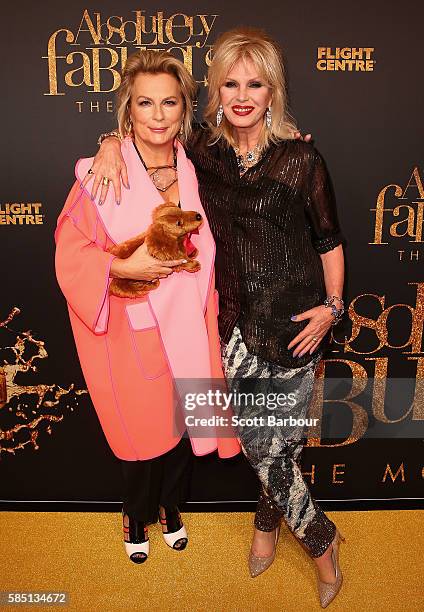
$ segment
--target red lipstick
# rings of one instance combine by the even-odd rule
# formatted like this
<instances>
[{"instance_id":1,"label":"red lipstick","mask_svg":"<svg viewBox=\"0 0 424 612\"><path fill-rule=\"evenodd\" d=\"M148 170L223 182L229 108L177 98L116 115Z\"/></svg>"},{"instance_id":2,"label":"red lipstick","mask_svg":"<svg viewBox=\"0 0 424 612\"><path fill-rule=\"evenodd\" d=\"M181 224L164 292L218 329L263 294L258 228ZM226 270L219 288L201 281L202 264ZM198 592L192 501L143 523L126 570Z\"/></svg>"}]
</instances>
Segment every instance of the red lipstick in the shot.
<instances>
[{"instance_id":1,"label":"red lipstick","mask_svg":"<svg viewBox=\"0 0 424 612\"><path fill-rule=\"evenodd\" d=\"M251 106L235 105L236 106L232 106L232 110L236 115L241 116L245 116L250 114L254 109L255 108Z\"/></svg>"}]
</instances>

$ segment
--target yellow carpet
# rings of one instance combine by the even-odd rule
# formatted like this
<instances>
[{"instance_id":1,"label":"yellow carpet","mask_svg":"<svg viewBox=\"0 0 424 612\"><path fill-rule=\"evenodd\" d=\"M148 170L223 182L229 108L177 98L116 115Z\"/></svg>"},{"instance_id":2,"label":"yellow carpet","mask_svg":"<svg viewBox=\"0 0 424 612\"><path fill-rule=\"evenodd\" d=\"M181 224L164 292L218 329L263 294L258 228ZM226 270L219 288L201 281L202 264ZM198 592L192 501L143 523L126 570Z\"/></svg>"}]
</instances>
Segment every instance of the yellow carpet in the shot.
<instances>
[{"instance_id":1,"label":"yellow carpet","mask_svg":"<svg viewBox=\"0 0 424 612\"><path fill-rule=\"evenodd\" d=\"M121 515L112 513L37 513L1 512L0 519L2 550L0 569L0 590L69 592L71 603L62 609L85 612L100 611L104 612L141 610L152 611L226 612L299 611L319 610L313 563L283 525L276 558L270 569L255 579L249 577L246 561L251 539L253 514L249 513L200 513L184 515L190 538L188 549L179 553L168 548L161 537L158 525L150 528L151 553L147 562L139 566L131 563L125 554L121 540ZM342 590L330 607L330 611L411 612L424 610L424 536L423 513L419 511L370 511L366 512L329 512L328 516L337 524L347 542L341 544L340 555L344 578ZM9 610L58 610L63 606L12 606Z\"/></svg>"}]
</instances>

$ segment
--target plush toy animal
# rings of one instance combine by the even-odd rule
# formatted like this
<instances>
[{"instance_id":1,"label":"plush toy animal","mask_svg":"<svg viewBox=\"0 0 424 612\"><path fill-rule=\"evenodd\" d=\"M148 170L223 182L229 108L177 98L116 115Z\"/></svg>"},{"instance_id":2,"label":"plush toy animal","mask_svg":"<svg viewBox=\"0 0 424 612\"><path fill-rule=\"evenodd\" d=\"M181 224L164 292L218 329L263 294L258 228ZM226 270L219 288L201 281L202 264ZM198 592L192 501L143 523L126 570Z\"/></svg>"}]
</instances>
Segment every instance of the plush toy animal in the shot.
<instances>
[{"instance_id":1,"label":"plush toy animal","mask_svg":"<svg viewBox=\"0 0 424 612\"><path fill-rule=\"evenodd\" d=\"M197 211L184 211L174 204L170 202L159 205L152 211L152 224L148 227L147 231L108 249L109 252L123 259L127 258L141 245L145 242L150 255L162 261L180 259L186 259L187 263L171 268L175 273L184 270L191 272L197 272L200 268L200 264L195 258L198 252L189 240L189 234L194 232L198 233L198 229L202 222L202 217ZM141 297L159 286L160 280L148 281L124 279L113 279L109 288L109 293L119 297L136 298Z\"/></svg>"}]
</instances>

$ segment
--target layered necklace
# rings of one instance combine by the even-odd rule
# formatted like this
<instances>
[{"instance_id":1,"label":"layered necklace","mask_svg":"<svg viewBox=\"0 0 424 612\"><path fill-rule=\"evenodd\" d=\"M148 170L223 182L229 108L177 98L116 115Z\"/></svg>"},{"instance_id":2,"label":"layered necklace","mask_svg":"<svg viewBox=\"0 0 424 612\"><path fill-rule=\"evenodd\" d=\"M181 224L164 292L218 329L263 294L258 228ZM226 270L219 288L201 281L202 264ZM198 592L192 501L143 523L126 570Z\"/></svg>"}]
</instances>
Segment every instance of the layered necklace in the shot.
<instances>
[{"instance_id":1,"label":"layered necklace","mask_svg":"<svg viewBox=\"0 0 424 612\"><path fill-rule=\"evenodd\" d=\"M173 164L169 165L153 166L147 167L139 150L137 147L135 142L133 141L134 146L143 165L157 190L161 192L166 192L172 185L176 183L178 179L177 170L177 154L175 145L173 149Z\"/></svg>"},{"instance_id":2,"label":"layered necklace","mask_svg":"<svg viewBox=\"0 0 424 612\"><path fill-rule=\"evenodd\" d=\"M261 147L257 144L253 149L248 151L243 155L240 151L239 147L235 146L233 147L235 152L240 175L241 176L251 167L255 165L259 160L261 156Z\"/></svg>"}]
</instances>

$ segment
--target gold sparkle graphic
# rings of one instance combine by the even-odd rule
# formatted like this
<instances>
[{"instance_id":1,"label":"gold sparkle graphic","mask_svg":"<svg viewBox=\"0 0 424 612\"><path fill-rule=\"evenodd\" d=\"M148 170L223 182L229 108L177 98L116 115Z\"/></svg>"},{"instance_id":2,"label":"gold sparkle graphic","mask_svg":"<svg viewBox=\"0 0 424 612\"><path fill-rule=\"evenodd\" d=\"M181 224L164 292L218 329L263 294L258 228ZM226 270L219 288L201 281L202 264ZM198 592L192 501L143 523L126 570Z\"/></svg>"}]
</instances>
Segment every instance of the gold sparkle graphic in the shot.
<instances>
[{"instance_id":1,"label":"gold sparkle graphic","mask_svg":"<svg viewBox=\"0 0 424 612\"><path fill-rule=\"evenodd\" d=\"M20 309L15 306L4 321L0 321L0 329L4 329L12 337L14 343L7 346L0 346L0 351L8 352L11 356L9 360L3 359L0 368L0 457L3 452L12 454L27 447L38 450L40 442L40 435L44 432L51 435L54 424L62 421L68 412L74 410L78 405L78 396L88 393L85 389L76 389L73 383L67 388L63 388L56 384L21 384L17 381L28 378L32 374L37 373L36 360L49 358L44 341L36 339L30 330L17 332L9 327L10 323L21 313Z\"/></svg>"}]
</instances>

